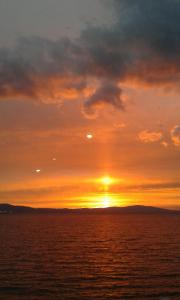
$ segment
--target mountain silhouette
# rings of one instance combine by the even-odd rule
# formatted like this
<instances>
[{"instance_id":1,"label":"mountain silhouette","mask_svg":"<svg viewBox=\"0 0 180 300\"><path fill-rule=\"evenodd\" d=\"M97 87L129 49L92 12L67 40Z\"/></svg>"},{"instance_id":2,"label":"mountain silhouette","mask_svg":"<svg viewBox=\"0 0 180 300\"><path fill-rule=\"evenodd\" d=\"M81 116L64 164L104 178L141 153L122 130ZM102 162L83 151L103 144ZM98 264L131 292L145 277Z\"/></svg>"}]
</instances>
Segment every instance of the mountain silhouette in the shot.
<instances>
[{"instance_id":1,"label":"mountain silhouette","mask_svg":"<svg viewBox=\"0 0 180 300\"><path fill-rule=\"evenodd\" d=\"M53 208L34 208L26 206L17 206L9 204L3 203L4 204L0 204L0 213L3 214L31 214L29 213L34 214L38 213L41 214L45 213L62 214L116 214L120 214L124 213L129 214L176 214L180 215L180 211L176 210L171 210L157 207L149 206L138 205L122 207L118 207L98 208L82 208L78 209L58 208L57 209Z\"/></svg>"}]
</instances>

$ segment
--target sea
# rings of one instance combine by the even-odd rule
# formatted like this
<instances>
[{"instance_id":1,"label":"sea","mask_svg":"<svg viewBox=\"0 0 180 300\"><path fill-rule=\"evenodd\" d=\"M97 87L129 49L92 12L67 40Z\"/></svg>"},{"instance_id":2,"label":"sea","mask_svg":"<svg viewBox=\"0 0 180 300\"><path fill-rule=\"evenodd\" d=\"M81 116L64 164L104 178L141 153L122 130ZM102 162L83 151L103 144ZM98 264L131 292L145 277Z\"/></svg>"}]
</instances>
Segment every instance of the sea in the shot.
<instances>
[{"instance_id":1,"label":"sea","mask_svg":"<svg viewBox=\"0 0 180 300\"><path fill-rule=\"evenodd\" d=\"M0 300L51 300L80 299L104 300L109 299L168 300L175 299L180 300L180 216L170 215L137 215L119 214L115 215L107 214L103 215L73 214L18 214L0 215Z\"/></svg>"}]
</instances>

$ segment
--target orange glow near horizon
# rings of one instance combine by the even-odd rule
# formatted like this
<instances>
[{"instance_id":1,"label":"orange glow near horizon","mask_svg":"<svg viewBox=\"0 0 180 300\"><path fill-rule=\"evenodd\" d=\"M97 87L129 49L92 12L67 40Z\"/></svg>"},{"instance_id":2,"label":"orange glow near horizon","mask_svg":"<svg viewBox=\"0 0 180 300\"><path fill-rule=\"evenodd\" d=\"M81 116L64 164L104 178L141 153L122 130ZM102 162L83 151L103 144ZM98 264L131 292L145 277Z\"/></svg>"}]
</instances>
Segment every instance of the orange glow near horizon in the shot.
<instances>
[{"instance_id":1,"label":"orange glow near horizon","mask_svg":"<svg viewBox=\"0 0 180 300\"><path fill-rule=\"evenodd\" d=\"M86 196L81 200L87 203L86 207L93 208L104 208L113 207L124 206L128 205L129 201L129 199L126 199L124 196L115 194L116 193L106 192L107 191L100 193L95 193L91 195Z\"/></svg>"},{"instance_id":2,"label":"orange glow near horizon","mask_svg":"<svg viewBox=\"0 0 180 300\"><path fill-rule=\"evenodd\" d=\"M102 196L102 205L105 209L106 208L111 206L111 197L107 194L106 194Z\"/></svg>"},{"instance_id":3,"label":"orange glow near horizon","mask_svg":"<svg viewBox=\"0 0 180 300\"><path fill-rule=\"evenodd\" d=\"M168 183L156 180L145 179L136 177L129 177L113 176L112 173L104 173L105 175L100 176L96 173L96 177L79 174L79 176L48 176L43 172L39 172L37 177L35 174L32 181L32 178L27 178L25 182L18 181L10 186L7 184L2 185L4 198L6 203L11 203L17 205L22 205L36 207L72 208L89 208L123 206L140 204L167 207L171 205L171 198L177 196L177 189L168 187ZM164 185L166 189L166 195L164 195Z\"/></svg>"}]
</instances>

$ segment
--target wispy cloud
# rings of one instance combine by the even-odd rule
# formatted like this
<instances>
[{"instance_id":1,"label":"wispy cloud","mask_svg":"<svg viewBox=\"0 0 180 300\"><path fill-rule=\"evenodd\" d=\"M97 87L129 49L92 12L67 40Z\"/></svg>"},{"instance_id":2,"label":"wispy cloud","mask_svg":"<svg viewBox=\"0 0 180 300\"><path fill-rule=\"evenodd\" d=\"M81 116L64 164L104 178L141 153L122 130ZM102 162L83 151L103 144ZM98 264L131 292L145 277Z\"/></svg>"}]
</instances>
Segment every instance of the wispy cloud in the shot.
<instances>
[{"instance_id":1,"label":"wispy cloud","mask_svg":"<svg viewBox=\"0 0 180 300\"><path fill-rule=\"evenodd\" d=\"M138 136L139 140L144 143L152 143L156 142L161 141L163 137L162 132L155 131L143 130L145 131L141 131Z\"/></svg>"}]
</instances>

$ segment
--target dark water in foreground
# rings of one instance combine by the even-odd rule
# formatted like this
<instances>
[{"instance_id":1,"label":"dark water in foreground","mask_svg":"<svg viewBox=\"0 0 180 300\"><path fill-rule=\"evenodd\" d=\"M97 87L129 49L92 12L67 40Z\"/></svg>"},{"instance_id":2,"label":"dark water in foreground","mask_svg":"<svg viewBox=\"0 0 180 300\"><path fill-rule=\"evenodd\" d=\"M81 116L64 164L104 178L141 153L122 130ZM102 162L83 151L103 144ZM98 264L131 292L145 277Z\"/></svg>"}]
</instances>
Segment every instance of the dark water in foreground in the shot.
<instances>
[{"instance_id":1,"label":"dark water in foreground","mask_svg":"<svg viewBox=\"0 0 180 300\"><path fill-rule=\"evenodd\" d=\"M73 299L174 299L180 299L180 217L174 216L150 216L106 215L102 216L94 215L24 215L20 216L10 215L0 215L0 300L40 300Z\"/></svg>"}]
</instances>

